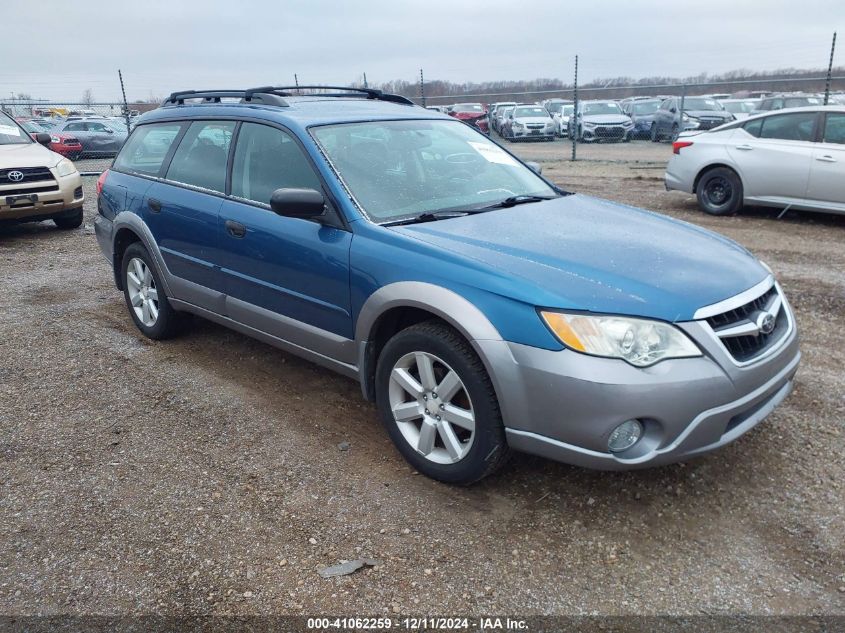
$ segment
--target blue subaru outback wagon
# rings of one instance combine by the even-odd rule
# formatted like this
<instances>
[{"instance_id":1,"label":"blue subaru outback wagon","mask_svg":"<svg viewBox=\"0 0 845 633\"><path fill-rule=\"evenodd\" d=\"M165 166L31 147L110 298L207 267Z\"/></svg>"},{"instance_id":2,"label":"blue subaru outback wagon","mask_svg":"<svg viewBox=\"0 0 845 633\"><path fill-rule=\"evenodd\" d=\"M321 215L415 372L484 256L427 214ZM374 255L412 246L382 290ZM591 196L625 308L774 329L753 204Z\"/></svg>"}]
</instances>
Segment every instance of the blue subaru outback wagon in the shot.
<instances>
[{"instance_id":1,"label":"blue subaru outback wagon","mask_svg":"<svg viewBox=\"0 0 845 633\"><path fill-rule=\"evenodd\" d=\"M148 337L161 340L177 333L187 312L215 321L359 380L364 397L375 401L384 426L399 451L417 470L442 481L467 484L495 471L514 449L597 469L623 469L675 462L726 445L756 425L789 394L800 357L795 321L784 294L768 268L740 246L719 235L650 212L560 190L506 150L464 123L374 90L263 88L248 90L174 93L156 110L143 116L111 167L100 179L96 233L135 325Z\"/></svg>"}]
</instances>

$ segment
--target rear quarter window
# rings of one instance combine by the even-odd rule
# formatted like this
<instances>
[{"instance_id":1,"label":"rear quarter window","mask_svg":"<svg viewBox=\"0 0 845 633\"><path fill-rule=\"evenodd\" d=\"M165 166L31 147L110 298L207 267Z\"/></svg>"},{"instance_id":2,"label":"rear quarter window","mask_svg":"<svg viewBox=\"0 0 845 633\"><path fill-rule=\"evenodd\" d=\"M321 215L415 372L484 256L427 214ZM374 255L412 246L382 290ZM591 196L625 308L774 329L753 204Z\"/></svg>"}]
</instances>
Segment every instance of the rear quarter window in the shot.
<instances>
[{"instance_id":1,"label":"rear quarter window","mask_svg":"<svg viewBox=\"0 0 845 633\"><path fill-rule=\"evenodd\" d=\"M114 169L121 171L131 172L149 175L158 175L160 171L164 160L181 130L182 124L178 123L163 123L138 126L134 131L115 160Z\"/></svg>"},{"instance_id":2,"label":"rear quarter window","mask_svg":"<svg viewBox=\"0 0 845 633\"><path fill-rule=\"evenodd\" d=\"M235 126L235 121L194 121L189 127L174 154L166 176L167 180L189 185L211 191L223 193L225 188L228 154Z\"/></svg>"}]
</instances>

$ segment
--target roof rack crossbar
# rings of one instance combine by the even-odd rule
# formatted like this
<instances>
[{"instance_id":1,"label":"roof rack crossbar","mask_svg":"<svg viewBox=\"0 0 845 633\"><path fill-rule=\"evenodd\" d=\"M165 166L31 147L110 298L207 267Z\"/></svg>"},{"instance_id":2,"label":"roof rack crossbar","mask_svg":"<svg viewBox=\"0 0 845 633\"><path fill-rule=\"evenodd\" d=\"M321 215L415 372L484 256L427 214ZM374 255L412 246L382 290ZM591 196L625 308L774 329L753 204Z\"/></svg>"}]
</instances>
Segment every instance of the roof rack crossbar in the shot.
<instances>
[{"instance_id":1,"label":"roof rack crossbar","mask_svg":"<svg viewBox=\"0 0 845 633\"><path fill-rule=\"evenodd\" d=\"M370 99L378 100L409 105L415 105L411 100L403 96L384 92L378 89L327 85L296 85L292 86L272 86L250 89L244 92L248 94L257 93L268 93L284 97L305 96L340 97L348 96L349 92L364 94ZM307 92L302 91L316 91L335 90L343 91L343 93Z\"/></svg>"},{"instance_id":2,"label":"roof rack crossbar","mask_svg":"<svg viewBox=\"0 0 845 633\"><path fill-rule=\"evenodd\" d=\"M222 98L238 98L245 102L252 102L285 107L289 105L284 99L268 90L254 90L250 91L242 90L222 89L224 90L188 90L175 92L165 99L162 105L184 105L186 99L200 99L208 103L220 103Z\"/></svg>"}]
</instances>

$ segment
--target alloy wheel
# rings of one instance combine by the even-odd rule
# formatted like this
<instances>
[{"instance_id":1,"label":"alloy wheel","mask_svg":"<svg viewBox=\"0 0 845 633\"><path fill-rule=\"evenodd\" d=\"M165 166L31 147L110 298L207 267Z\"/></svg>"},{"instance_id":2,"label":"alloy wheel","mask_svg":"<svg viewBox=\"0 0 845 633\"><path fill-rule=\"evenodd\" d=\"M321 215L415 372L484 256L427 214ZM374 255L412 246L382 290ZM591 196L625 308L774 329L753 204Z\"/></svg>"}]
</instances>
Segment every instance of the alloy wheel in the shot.
<instances>
[{"instance_id":1,"label":"alloy wheel","mask_svg":"<svg viewBox=\"0 0 845 633\"><path fill-rule=\"evenodd\" d=\"M149 267L143 260L134 256L128 263L126 277L126 285L131 305L138 320L146 327L154 327L159 315L159 299L155 282Z\"/></svg>"},{"instance_id":2,"label":"alloy wheel","mask_svg":"<svg viewBox=\"0 0 845 633\"><path fill-rule=\"evenodd\" d=\"M467 390L459 375L440 358L431 353L418 351L405 354L396 362L390 374L389 393L389 402L394 420L404 438L413 449L432 462L440 464L452 464L458 462L466 456L472 445L475 437L475 413Z\"/></svg>"}]
</instances>

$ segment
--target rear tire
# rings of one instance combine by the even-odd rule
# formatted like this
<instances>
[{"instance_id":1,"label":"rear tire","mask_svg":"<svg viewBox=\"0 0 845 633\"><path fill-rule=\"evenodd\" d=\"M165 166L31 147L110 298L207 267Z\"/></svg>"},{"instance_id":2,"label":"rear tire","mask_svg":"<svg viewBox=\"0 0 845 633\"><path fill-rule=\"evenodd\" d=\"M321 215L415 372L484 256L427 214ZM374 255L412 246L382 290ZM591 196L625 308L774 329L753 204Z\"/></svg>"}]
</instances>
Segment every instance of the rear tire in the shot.
<instances>
[{"instance_id":1,"label":"rear tire","mask_svg":"<svg viewBox=\"0 0 845 633\"><path fill-rule=\"evenodd\" d=\"M53 218L53 221L59 229L66 230L70 230L78 228L82 225L83 219L83 209L79 208L74 214L61 217Z\"/></svg>"},{"instance_id":2,"label":"rear tire","mask_svg":"<svg viewBox=\"0 0 845 633\"><path fill-rule=\"evenodd\" d=\"M722 216L736 214L743 206L743 186L740 178L733 170L723 167L717 167L709 170L700 177L696 190L697 200L701 210L711 215Z\"/></svg>"},{"instance_id":3,"label":"rear tire","mask_svg":"<svg viewBox=\"0 0 845 633\"><path fill-rule=\"evenodd\" d=\"M650 138L652 142L657 143L661 141L658 128L657 123L653 122L650 129Z\"/></svg>"},{"instance_id":4,"label":"rear tire","mask_svg":"<svg viewBox=\"0 0 845 633\"><path fill-rule=\"evenodd\" d=\"M671 138L673 142L678 138L680 133L678 124L674 124L672 128L671 134Z\"/></svg>"},{"instance_id":5,"label":"rear tire","mask_svg":"<svg viewBox=\"0 0 845 633\"><path fill-rule=\"evenodd\" d=\"M170 338L180 333L185 320L184 316L173 309L165 293L164 287L153 264L153 259L141 243L135 242L126 249L121 263L121 276L125 300L129 313L137 328L150 339L159 340Z\"/></svg>"},{"instance_id":6,"label":"rear tire","mask_svg":"<svg viewBox=\"0 0 845 633\"><path fill-rule=\"evenodd\" d=\"M415 469L429 477L446 483L466 485L476 482L502 467L510 455L498 402L492 383L480 359L468 342L456 331L439 321L427 321L402 330L388 341L379 356L376 372L376 400L382 422L397 449Z\"/></svg>"}]
</instances>

